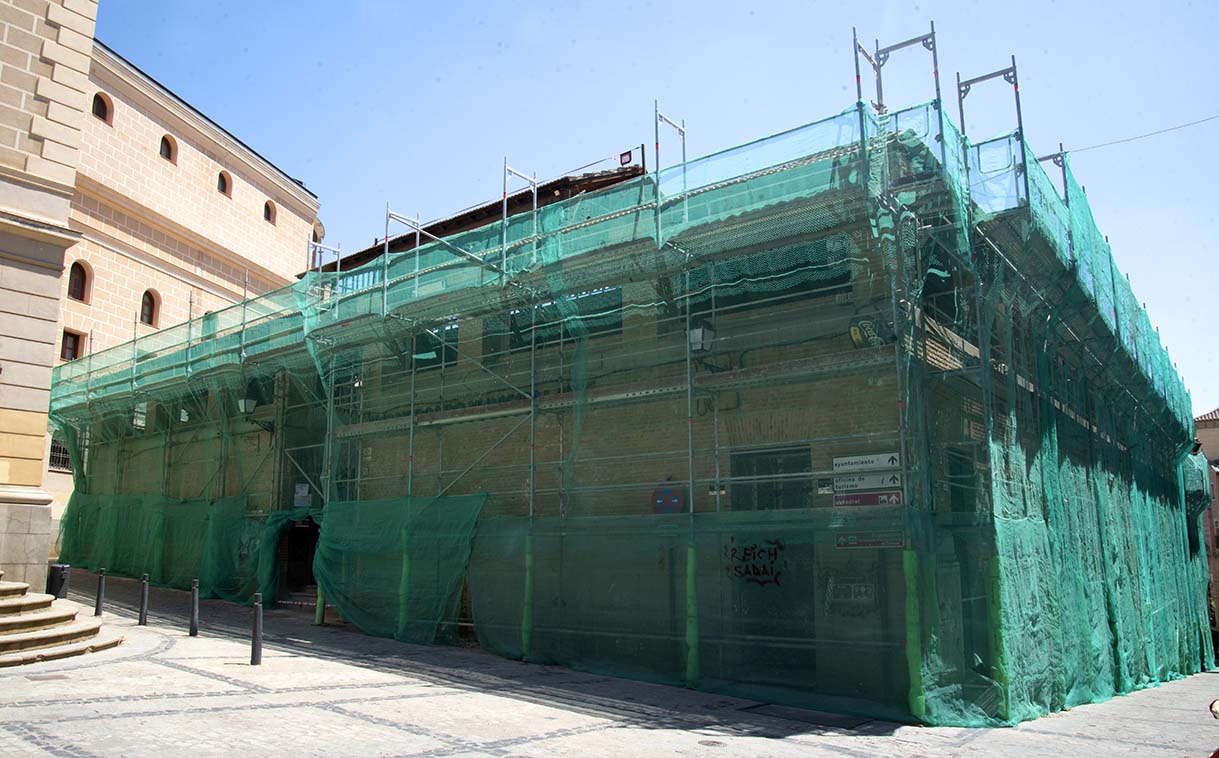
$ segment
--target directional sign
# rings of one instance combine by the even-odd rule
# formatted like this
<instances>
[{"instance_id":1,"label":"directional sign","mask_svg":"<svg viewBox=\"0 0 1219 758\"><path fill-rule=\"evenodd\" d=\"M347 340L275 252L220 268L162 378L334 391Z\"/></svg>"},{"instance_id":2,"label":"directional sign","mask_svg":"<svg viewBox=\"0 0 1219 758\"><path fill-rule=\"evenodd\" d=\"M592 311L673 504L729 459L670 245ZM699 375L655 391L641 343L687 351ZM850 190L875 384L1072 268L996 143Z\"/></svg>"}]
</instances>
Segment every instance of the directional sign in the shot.
<instances>
[{"instance_id":1,"label":"directional sign","mask_svg":"<svg viewBox=\"0 0 1219 758\"><path fill-rule=\"evenodd\" d=\"M902 504L902 493L896 490L879 492L863 492L834 495L833 507L858 506L874 506L897 505Z\"/></svg>"},{"instance_id":2,"label":"directional sign","mask_svg":"<svg viewBox=\"0 0 1219 758\"><path fill-rule=\"evenodd\" d=\"M852 492L864 490L888 490L901 487L902 479L900 474L896 472L879 472L834 476L834 491L838 493L845 492Z\"/></svg>"},{"instance_id":3,"label":"directional sign","mask_svg":"<svg viewBox=\"0 0 1219 758\"><path fill-rule=\"evenodd\" d=\"M832 470L836 473L847 473L859 471L868 471L894 469L900 468L901 464L900 453L896 452L882 452L833 458Z\"/></svg>"},{"instance_id":4,"label":"directional sign","mask_svg":"<svg viewBox=\"0 0 1219 758\"><path fill-rule=\"evenodd\" d=\"M836 535L835 541L836 547L840 549L876 548L900 548L905 546L904 535L899 531L880 531L878 532L849 532Z\"/></svg>"}]
</instances>

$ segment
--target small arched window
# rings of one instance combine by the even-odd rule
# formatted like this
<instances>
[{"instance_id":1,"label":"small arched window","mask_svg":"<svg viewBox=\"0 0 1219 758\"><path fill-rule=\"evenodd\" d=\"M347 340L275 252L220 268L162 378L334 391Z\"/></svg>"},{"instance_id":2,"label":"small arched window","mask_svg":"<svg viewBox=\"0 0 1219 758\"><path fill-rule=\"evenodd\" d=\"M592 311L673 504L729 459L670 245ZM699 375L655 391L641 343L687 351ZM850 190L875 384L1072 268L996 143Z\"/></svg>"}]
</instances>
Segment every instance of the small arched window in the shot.
<instances>
[{"instance_id":1,"label":"small arched window","mask_svg":"<svg viewBox=\"0 0 1219 758\"><path fill-rule=\"evenodd\" d=\"M82 302L87 302L88 290L88 273L85 267L81 262L77 261L72 264L69 270L68 287L68 298Z\"/></svg>"},{"instance_id":2,"label":"small arched window","mask_svg":"<svg viewBox=\"0 0 1219 758\"><path fill-rule=\"evenodd\" d=\"M229 173L223 170L218 173L216 186L218 191L225 196L232 197L232 182Z\"/></svg>"},{"instance_id":3,"label":"small arched window","mask_svg":"<svg viewBox=\"0 0 1219 758\"><path fill-rule=\"evenodd\" d=\"M271 201L267 201L264 205L264 220L274 225L276 221L276 207Z\"/></svg>"},{"instance_id":4,"label":"small arched window","mask_svg":"<svg viewBox=\"0 0 1219 758\"><path fill-rule=\"evenodd\" d=\"M92 107L92 115L108 124L112 124L113 110L113 106L108 96L103 93L99 92L93 96Z\"/></svg>"},{"instance_id":5,"label":"small arched window","mask_svg":"<svg viewBox=\"0 0 1219 758\"><path fill-rule=\"evenodd\" d=\"M175 140L169 135L164 135L161 139L159 151L161 157L171 162L176 164L177 154L177 145Z\"/></svg>"},{"instance_id":6,"label":"small arched window","mask_svg":"<svg viewBox=\"0 0 1219 758\"><path fill-rule=\"evenodd\" d=\"M140 322L150 326L155 326L157 317L158 305L158 298L152 290L146 290L143 294L141 303L140 314Z\"/></svg>"}]
</instances>

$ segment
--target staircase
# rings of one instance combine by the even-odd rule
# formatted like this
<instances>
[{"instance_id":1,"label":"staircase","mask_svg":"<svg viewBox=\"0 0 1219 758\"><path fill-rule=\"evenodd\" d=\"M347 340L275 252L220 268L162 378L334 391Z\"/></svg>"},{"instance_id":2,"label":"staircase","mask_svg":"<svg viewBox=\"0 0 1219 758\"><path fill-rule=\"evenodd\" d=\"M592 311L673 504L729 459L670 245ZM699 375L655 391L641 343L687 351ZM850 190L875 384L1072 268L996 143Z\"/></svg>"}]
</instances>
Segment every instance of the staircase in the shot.
<instances>
[{"instance_id":1,"label":"staircase","mask_svg":"<svg viewBox=\"0 0 1219 758\"><path fill-rule=\"evenodd\" d=\"M49 594L29 593L29 585L21 582L5 582L0 570L0 667L14 666L42 661L59 659L114 647L122 642L122 637L115 635L99 638L101 620L91 617L84 620L76 620L81 606L65 600L57 600Z\"/></svg>"}]
</instances>

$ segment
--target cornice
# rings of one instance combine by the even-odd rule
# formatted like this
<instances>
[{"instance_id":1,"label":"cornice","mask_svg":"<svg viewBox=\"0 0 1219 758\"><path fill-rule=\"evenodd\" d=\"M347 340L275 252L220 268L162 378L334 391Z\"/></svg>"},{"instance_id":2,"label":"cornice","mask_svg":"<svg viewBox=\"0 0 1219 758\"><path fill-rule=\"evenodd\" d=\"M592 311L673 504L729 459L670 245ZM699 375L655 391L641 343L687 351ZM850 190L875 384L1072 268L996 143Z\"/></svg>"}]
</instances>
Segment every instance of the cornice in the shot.
<instances>
[{"instance_id":1,"label":"cornice","mask_svg":"<svg viewBox=\"0 0 1219 758\"><path fill-rule=\"evenodd\" d=\"M241 163L251 175L259 177L296 205L297 212L311 218L316 217L320 204L317 198L289 176L199 112L173 93L95 40L93 48L93 65L91 73L101 79L112 79L108 83L124 87L128 93L141 99L155 112L162 112L197 134L206 142L210 142L217 154L231 157Z\"/></svg>"},{"instance_id":2,"label":"cornice","mask_svg":"<svg viewBox=\"0 0 1219 758\"><path fill-rule=\"evenodd\" d=\"M0 232L6 232L15 236L51 245L58 248L65 249L75 244L80 238L80 234L68 228L12 213L0 209ZM24 256L20 260L27 260Z\"/></svg>"},{"instance_id":3,"label":"cornice","mask_svg":"<svg viewBox=\"0 0 1219 758\"><path fill-rule=\"evenodd\" d=\"M236 303L241 301L242 293L235 288L231 289L214 283L184 267L173 264L123 242L96 229L82 225L81 234L84 240L88 241L175 278L194 288L204 291L222 299Z\"/></svg>"},{"instance_id":4,"label":"cornice","mask_svg":"<svg viewBox=\"0 0 1219 758\"><path fill-rule=\"evenodd\" d=\"M10 505L24 505L46 507L53 503L53 498L39 487L27 487L15 485L0 485L0 504Z\"/></svg>"},{"instance_id":5,"label":"cornice","mask_svg":"<svg viewBox=\"0 0 1219 758\"><path fill-rule=\"evenodd\" d=\"M159 230L190 246L197 248L238 269L247 269L267 282L277 286L289 283L289 279L234 251L132 200L78 171L77 178L77 191L104 204L114 206L151 227Z\"/></svg>"},{"instance_id":6,"label":"cornice","mask_svg":"<svg viewBox=\"0 0 1219 758\"><path fill-rule=\"evenodd\" d=\"M75 190L73 186L52 181L23 171L19 171L0 164L0 178L29 188L64 197L70 198Z\"/></svg>"}]
</instances>

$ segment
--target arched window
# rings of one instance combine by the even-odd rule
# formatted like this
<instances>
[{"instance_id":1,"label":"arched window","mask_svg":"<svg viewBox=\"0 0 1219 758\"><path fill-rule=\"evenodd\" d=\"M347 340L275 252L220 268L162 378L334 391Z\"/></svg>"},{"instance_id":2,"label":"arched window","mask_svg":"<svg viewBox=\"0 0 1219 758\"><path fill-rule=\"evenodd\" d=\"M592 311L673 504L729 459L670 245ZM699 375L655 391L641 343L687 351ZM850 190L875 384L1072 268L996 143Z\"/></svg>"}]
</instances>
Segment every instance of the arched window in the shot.
<instances>
[{"instance_id":1,"label":"arched window","mask_svg":"<svg viewBox=\"0 0 1219 758\"><path fill-rule=\"evenodd\" d=\"M164 135L161 139L159 151L161 157L171 162L176 164L177 154L177 145L175 140L169 135Z\"/></svg>"},{"instance_id":2,"label":"arched window","mask_svg":"<svg viewBox=\"0 0 1219 758\"><path fill-rule=\"evenodd\" d=\"M267 201L264 205L264 219L270 223L275 224L276 220L276 207L271 201Z\"/></svg>"},{"instance_id":3,"label":"arched window","mask_svg":"<svg viewBox=\"0 0 1219 758\"><path fill-rule=\"evenodd\" d=\"M155 293L151 290L146 290L143 294L141 303L140 314L140 322L147 325L154 326L156 325L158 306L158 299Z\"/></svg>"},{"instance_id":4,"label":"arched window","mask_svg":"<svg viewBox=\"0 0 1219 758\"><path fill-rule=\"evenodd\" d=\"M226 196L231 197L232 195L232 183L231 178L228 172L221 170L217 177L217 190Z\"/></svg>"},{"instance_id":5,"label":"arched window","mask_svg":"<svg viewBox=\"0 0 1219 758\"><path fill-rule=\"evenodd\" d=\"M92 103L92 114L99 119L109 124L112 124L113 110L113 106L108 96L103 93L99 92L94 95Z\"/></svg>"},{"instance_id":6,"label":"arched window","mask_svg":"<svg viewBox=\"0 0 1219 758\"><path fill-rule=\"evenodd\" d=\"M82 302L87 302L89 278L87 269L81 262L77 261L72 264L69 271L68 284L68 289L67 293L69 298Z\"/></svg>"}]
</instances>

